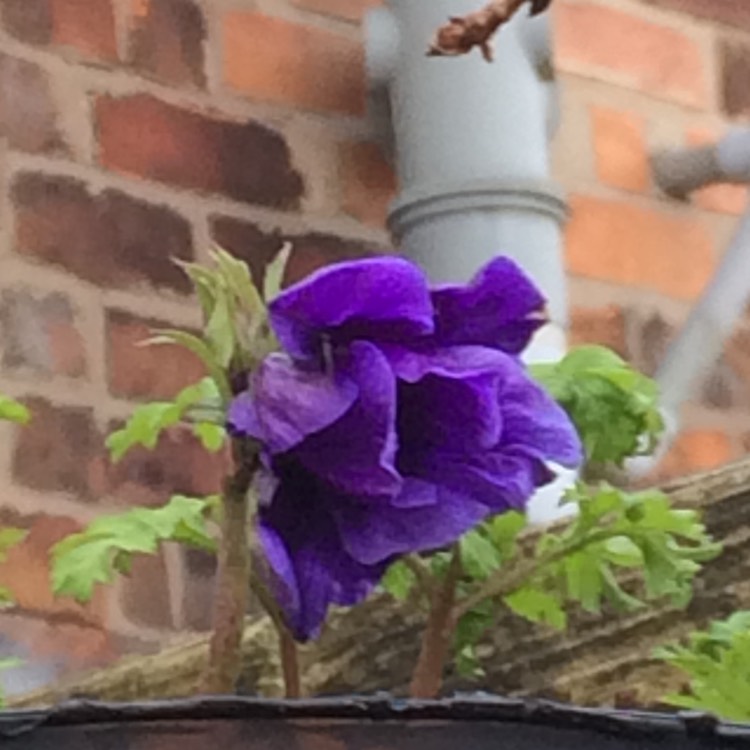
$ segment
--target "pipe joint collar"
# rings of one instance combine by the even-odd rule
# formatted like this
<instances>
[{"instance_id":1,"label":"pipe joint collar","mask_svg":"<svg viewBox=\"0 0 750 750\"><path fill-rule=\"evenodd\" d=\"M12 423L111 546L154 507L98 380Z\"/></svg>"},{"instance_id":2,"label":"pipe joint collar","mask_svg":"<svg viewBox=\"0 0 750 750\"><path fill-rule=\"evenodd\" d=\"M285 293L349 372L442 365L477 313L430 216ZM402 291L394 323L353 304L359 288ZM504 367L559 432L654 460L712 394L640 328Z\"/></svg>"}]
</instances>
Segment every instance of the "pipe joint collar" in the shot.
<instances>
[{"instance_id":1,"label":"pipe joint collar","mask_svg":"<svg viewBox=\"0 0 750 750\"><path fill-rule=\"evenodd\" d=\"M448 214L474 211L513 210L539 214L553 219L562 225L568 216L568 205L561 188L554 181L509 179L505 180L479 181L406 191L395 200L390 209L388 220L389 229L397 237L402 236L406 230L415 224Z\"/></svg>"}]
</instances>

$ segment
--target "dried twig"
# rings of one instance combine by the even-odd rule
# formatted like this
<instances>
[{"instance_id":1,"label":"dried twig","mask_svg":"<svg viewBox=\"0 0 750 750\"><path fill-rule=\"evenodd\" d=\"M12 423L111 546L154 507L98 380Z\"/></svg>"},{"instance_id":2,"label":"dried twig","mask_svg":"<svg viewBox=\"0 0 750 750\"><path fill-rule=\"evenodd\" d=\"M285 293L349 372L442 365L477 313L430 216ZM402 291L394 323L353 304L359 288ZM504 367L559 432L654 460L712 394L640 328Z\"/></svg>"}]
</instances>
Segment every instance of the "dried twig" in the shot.
<instances>
[{"instance_id":1,"label":"dried twig","mask_svg":"<svg viewBox=\"0 0 750 750\"><path fill-rule=\"evenodd\" d=\"M451 17L447 23L438 29L427 54L433 56L454 56L466 54L475 47L479 47L483 56L489 63L492 59L492 51L489 42L501 25L508 22L525 2L531 2L531 15L536 15L544 11L550 4L552 0L492 0L479 11L460 17Z\"/></svg>"}]
</instances>

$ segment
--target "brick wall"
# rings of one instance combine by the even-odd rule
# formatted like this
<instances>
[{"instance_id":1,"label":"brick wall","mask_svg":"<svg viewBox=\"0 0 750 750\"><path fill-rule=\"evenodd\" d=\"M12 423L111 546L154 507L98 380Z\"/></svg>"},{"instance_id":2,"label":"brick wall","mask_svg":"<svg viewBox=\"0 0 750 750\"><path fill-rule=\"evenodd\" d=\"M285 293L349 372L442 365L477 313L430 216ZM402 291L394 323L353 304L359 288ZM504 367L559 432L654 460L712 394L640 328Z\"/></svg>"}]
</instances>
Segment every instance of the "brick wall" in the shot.
<instances>
[{"instance_id":1,"label":"brick wall","mask_svg":"<svg viewBox=\"0 0 750 750\"><path fill-rule=\"evenodd\" d=\"M102 438L139 400L169 396L201 373L197 361L176 350L134 348L152 325L198 323L185 281L170 259L204 259L212 239L238 254L259 274L285 238L295 242L287 280L295 280L325 263L387 248L384 218L395 183L365 120L360 18L371 0L0 0L0 389L28 401L37 419L23 432L0 424L0 506L4 521L29 526L29 538L0 571L0 582L14 589L20 606L0 616L0 650L20 650L38 669L23 676L29 681L105 662L124 652L154 649L174 632L207 628L213 563L206 556L169 547L161 557L137 562L133 572L84 608L50 598L45 554L53 542L101 512L137 504L157 505L175 491L203 494L215 489L222 468L179 431L169 436L154 453L135 453L117 467L108 464ZM676 206L658 197L645 160L649 147L711 138L750 107L750 17L734 0L555 0L559 76L563 92L563 126L555 144L555 174L569 188L573 209L567 243L572 292L574 340L607 343L650 372L709 275L743 205L743 191L719 187L702 193L691 206ZM687 427L663 470L672 473L725 461L750 444L750 329L741 328L722 362L687 415Z\"/></svg>"},{"instance_id":2,"label":"brick wall","mask_svg":"<svg viewBox=\"0 0 750 750\"><path fill-rule=\"evenodd\" d=\"M730 0L558 0L554 6L557 64L563 99L562 126L554 146L555 173L569 191L573 212L567 231L566 253L571 285L573 342L595 341L612 347L651 374L662 358L665 348L699 295L726 246L748 198L744 187L719 186L700 191L688 205L663 199L652 182L647 155L656 148L699 143L720 136L730 124L750 115L750 4ZM684 410L684 430L656 476L665 477L720 464L743 455L750 446L750 337L749 320L741 322L723 358L701 390L699 397Z\"/></svg>"}]
</instances>

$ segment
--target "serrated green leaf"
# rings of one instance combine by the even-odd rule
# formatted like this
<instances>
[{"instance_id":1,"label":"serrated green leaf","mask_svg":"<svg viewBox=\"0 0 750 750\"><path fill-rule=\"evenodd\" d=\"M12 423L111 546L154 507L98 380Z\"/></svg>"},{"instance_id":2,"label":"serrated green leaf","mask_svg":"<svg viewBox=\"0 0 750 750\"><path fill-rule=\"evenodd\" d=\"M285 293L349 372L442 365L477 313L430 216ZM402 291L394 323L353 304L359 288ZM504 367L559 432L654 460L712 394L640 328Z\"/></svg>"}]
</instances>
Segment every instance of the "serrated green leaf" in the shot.
<instances>
[{"instance_id":1,"label":"serrated green leaf","mask_svg":"<svg viewBox=\"0 0 750 750\"><path fill-rule=\"evenodd\" d=\"M381 582L384 589L396 599L402 601L407 599L416 582L416 578L414 574L405 563L398 561L390 566L387 571Z\"/></svg>"},{"instance_id":2,"label":"serrated green leaf","mask_svg":"<svg viewBox=\"0 0 750 750\"><path fill-rule=\"evenodd\" d=\"M556 629L565 629L567 622L567 616L556 596L533 586L529 585L524 587L504 598L505 603L512 611L530 621L550 626Z\"/></svg>"},{"instance_id":3,"label":"serrated green leaf","mask_svg":"<svg viewBox=\"0 0 750 750\"><path fill-rule=\"evenodd\" d=\"M465 573L473 579L482 580L486 578L500 567L502 559L498 551L491 541L478 530L467 533L460 539L460 546L462 565Z\"/></svg>"},{"instance_id":4,"label":"serrated green leaf","mask_svg":"<svg viewBox=\"0 0 750 750\"><path fill-rule=\"evenodd\" d=\"M193 431L196 436L200 440L203 447L208 451L212 453L217 453L223 449L227 435L225 427L205 422L200 422L193 425Z\"/></svg>"},{"instance_id":5,"label":"serrated green leaf","mask_svg":"<svg viewBox=\"0 0 750 750\"><path fill-rule=\"evenodd\" d=\"M584 610L591 613L599 613L601 609L601 601L604 588L601 576L599 563L595 555L588 551L583 551L571 555L564 559L563 566L566 577L568 596L579 603Z\"/></svg>"},{"instance_id":6,"label":"serrated green leaf","mask_svg":"<svg viewBox=\"0 0 750 750\"><path fill-rule=\"evenodd\" d=\"M620 567L633 568L639 568L643 566L644 562L642 551L638 545L629 538L625 536L615 536L603 542L603 552L606 559L610 562Z\"/></svg>"},{"instance_id":7,"label":"serrated green leaf","mask_svg":"<svg viewBox=\"0 0 750 750\"><path fill-rule=\"evenodd\" d=\"M181 542L204 549L215 550L215 543L206 524L206 515L217 499L191 498L177 495L165 506L153 509L137 508L115 516L104 516L95 520L83 531L61 540L52 550L52 582L54 594L70 596L84 602L90 599L97 584L111 582L115 574L129 572L133 554L153 554L161 543L169 541Z\"/></svg>"},{"instance_id":8,"label":"serrated green leaf","mask_svg":"<svg viewBox=\"0 0 750 750\"><path fill-rule=\"evenodd\" d=\"M216 408L215 402L217 391L217 384L210 378L206 378L184 389L177 395L174 402L155 402L138 406L122 428L110 434L106 440L106 444L113 462L117 463L134 447L141 446L150 450L154 449L162 433L166 430L180 423L191 409L204 403Z\"/></svg>"},{"instance_id":9,"label":"serrated green leaf","mask_svg":"<svg viewBox=\"0 0 750 750\"><path fill-rule=\"evenodd\" d=\"M9 397L0 394L0 420L9 421L19 424L25 425L30 421L31 415L28 409L21 403Z\"/></svg>"},{"instance_id":10,"label":"serrated green leaf","mask_svg":"<svg viewBox=\"0 0 750 750\"><path fill-rule=\"evenodd\" d=\"M515 557L517 553L517 540L519 535L528 524L525 514L515 511L510 511L493 517L486 525L486 530L500 557L500 562L505 562Z\"/></svg>"},{"instance_id":11,"label":"serrated green leaf","mask_svg":"<svg viewBox=\"0 0 750 750\"><path fill-rule=\"evenodd\" d=\"M263 297L267 304L273 300L280 293L284 275L292 249L291 243L286 242L282 247L275 257L266 267L265 272Z\"/></svg>"},{"instance_id":12,"label":"serrated green leaf","mask_svg":"<svg viewBox=\"0 0 750 750\"><path fill-rule=\"evenodd\" d=\"M582 439L589 465L621 464L629 457L646 454L652 451L663 428L663 421L658 410L658 389L653 381L634 370L613 352L602 347L588 346L573 350L559 363L530 366L531 373L566 410L575 424Z\"/></svg>"}]
</instances>

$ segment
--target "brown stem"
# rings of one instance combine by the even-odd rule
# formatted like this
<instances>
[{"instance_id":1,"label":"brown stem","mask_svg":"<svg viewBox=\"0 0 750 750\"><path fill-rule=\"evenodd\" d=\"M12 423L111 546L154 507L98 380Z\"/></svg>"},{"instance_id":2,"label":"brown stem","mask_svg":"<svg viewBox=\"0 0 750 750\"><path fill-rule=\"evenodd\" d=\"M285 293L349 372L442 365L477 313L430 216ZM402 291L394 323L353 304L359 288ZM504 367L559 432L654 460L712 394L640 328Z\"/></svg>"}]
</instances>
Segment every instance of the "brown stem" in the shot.
<instances>
[{"instance_id":1,"label":"brown stem","mask_svg":"<svg viewBox=\"0 0 750 750\"><path fill-rule=\"evenodd\" d=\"M479 47L486 61L492 61L492 53L489 42L500 26L509 21L523 4L530 1L532 14L540 13L548 7L551 0L491 0L481 9L465 16L450 18L449 22L438 29L428 51L428 55L437 56L454 56L468 53L475 47Z\"/></svg>"},{"instance_id":2,"label":"brown stem","mask_svg":"<svg viewBox=\"0 0 750 750\"><path fill-rule=\"evenodd\" d=\"M462 571L460 552L456 547L443 582L435 588L427 623L422 639L421 648L417 664L413 674L409 694L414 698L435 698L442 687L443 670L449 654L453 634L455 630L456 621L452 616L457 585Z\"/></svg>"},{"instance_id":3,"label":"brown stem","mask_svg":"<svg viewBox=\"0 0 750 750\"><path fill-rule=\"evenodd\" d=\"M283 675L285 687L285 696L288 698L300 698L302 693L298 655L296 642L287 628L283 627L278 629L279 643Z\"/></svg>"},{"instance_id":4,"label":"brown stem","mask_svg":"<svg viewBox=\"0 0 750 750\"><path fill-rule=\"evenodd\" d=\"M298 657L297 644L286 626L280 609L270 593L260 579L255 576L251 576L251 588L256 597L271 619L279 639L279 651L285 688L285 694L287 698L299 698L302 694L302 687Z\"/></svg>"},{"instance_id":5,"label":"brown stem","mask_svg":"<svg viewBox=\"0 0 750 750\"><path fill-rule=\"evenodd\" d=\"M248 604L250 569L250 547L247 534L249 510L249 490L257 467L258 457L256 448L250 441L234 441L232 446L235 469L225 482L222 499L223 512L221 540L219 549L217 590L214 601L213 628L209 646L209 658L202 689L209 694L233 693L241 670L241 641L245 616Z\"/></svg>"}]
</instances>

